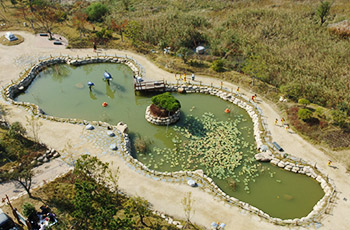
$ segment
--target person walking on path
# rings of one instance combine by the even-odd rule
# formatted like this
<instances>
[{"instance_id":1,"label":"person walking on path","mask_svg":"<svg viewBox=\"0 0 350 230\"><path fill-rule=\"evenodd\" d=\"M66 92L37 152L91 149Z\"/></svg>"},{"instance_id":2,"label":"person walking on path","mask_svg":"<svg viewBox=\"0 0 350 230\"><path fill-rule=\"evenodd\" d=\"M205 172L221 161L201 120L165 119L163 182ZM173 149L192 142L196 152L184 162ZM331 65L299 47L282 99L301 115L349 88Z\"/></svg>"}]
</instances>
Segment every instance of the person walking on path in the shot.
<instances>
[{"instance_id":1,"label":"person walking on path","mask_svg":"<svg viewBox=\"0 0 350 230\"><path fill-rule=\"evenodd\" d=\"M278 123L278 119L276 117L274 124L277 125Z\"/></svg>"},{"instance_id":2,"label":"person walking on path","mask_svg":"<svg viewBox=\"0 0 350 230\"><path fill-rule=\"evenodd\" d=\"M96 52L97 48L96 44L97 43L93 42L93 51Z\"/></svg>"},{"instance_id":3,"label":"person walking on path","mask_svg":"<svg viewBox=\"0 0 350 230\"><path fill-rule=\"evenodd\" d=\"M192 73L192 81L196 80L195 79L195 75L196 74Z\"/></svg>"},{"instance_id":4,"label":"person walking on path","mask_svg":"<svg viewBox=\"0 0 350 230\"><path fill-rule=\"evenodd\" d=\"M289 125L287 124L285 128L288 133L289 131Z\"/></svg>"},{"instance_id":5,"label":"person walking on path","mask_svg":"<svg viewBox=\"0 0 350 230\"><path fill-rule=\"evenodd\" d=\"M284 125L284 123L285 119L283 118L281 118L281 123L283 127Z\"/></svg>"}]
</instances>

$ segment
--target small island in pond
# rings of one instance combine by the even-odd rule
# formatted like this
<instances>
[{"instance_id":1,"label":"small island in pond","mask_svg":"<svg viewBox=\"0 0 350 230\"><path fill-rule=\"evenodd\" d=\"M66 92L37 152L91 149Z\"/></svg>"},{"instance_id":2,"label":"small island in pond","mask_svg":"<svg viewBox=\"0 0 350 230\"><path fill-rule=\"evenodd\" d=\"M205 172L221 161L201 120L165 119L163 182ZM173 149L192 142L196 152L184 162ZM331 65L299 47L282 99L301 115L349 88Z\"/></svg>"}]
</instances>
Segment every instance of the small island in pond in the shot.
<instances>
[{"instance_id":1,"label":"small island in pond","mask_svg":"<svg viewBox=\"0 0 350 230\"><path fill-rule=\"evenodd\" d=\"M158 125L165 125L172 124L178 121L180 117L180 111L181 105L179 101L172 95L168 92L152 97L152 104L146 108L146 115L145 117L147 121L153 124Z\"/></svg>"}]
</instances>

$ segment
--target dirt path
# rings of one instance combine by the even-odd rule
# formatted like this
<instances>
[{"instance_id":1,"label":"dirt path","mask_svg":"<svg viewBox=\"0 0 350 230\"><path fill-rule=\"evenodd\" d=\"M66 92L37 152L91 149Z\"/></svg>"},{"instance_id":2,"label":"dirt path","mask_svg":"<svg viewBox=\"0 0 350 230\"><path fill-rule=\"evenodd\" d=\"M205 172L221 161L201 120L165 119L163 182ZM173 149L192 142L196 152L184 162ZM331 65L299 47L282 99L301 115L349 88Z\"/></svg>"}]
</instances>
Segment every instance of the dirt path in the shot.
<instances>
[{"instance_id":1,"label":"dirt path","mask_svg":"<svg viewBox=\"0 0 350 230\"><path fill-rule=\"evenodd\" d=\"M100 155L103 160L111 162L120 168L120 188L132 195L140 195L150 201L156 209L176 217L184 218L181 202L185 192L191 191L195 200L195 214L192 220L201 225L208 227L212 221L223 222L227 224L227 229L286 229L288 228L272 225L254 215L248 214L236 207L230 207L224 204L209 194L185 185L176 185L147 178L129 168L117 157L105 156L101 155L101 150L91 146L78 146L81 142L80 138L83 128L82 126L44 121L39 136L40 140L49 146L60 151L70 146L76 146L74 152L82 151L88 147L93 154ZM273 139L279 143L288 153L314 163L335 182L338 193L334 207L329 215L325 215L322 221L323 229L348 229L350 225L346 220L350 213L350 189L349 176L340 162L335 162L338 170L327 166L329 157L296 134L289 133L283 128L274 125L274 120L280 117L271 103L259 99L259 104L267 120ZM22 35L26 40L18 46L8 47L0 46L0 85L4 85L17 78L20 72L41 57L56 56L60 54L75 56L96 55L91 49L65 49L59 46L41 46L37 39L43 39L25 32L13 32ZM174 82L174 75L159 68L144 57L127 51L111 50L99 50L103 53L133 56L146 70L146 79L165 79ZM11 121L25 121L24 115L28 113L21 108L6 105L8 112L7 119ZM203 76L196 76L196 80L208 84L221 85L219 80ZM225 82L223 86L235 89L236 86ZM241 89L240 91L248 96L254 93ZM4 33L0 32L0 37Z\"/></svg>"},{"instance_id":2,"label":"dirt path","mask_svg":"<svg viewBox=\"0 0 350 230\"><path fill-rule=\"evenodd\" d=\"M63 175L69 171L71 167L63 161L60 159L54 159L34 169L34 175L32 182L32 189L42 186L44 184L49 182L53 180L57 177L61 175ZM5 194L9 196L11 199L15 199L15 198L26 194L26 192L22 186L17 182L12 182L8 183L0 184L0 190L1 198L3 198ZM0 206L4 205L6 203L0 203Z\"/></svg>"}]
</instances>

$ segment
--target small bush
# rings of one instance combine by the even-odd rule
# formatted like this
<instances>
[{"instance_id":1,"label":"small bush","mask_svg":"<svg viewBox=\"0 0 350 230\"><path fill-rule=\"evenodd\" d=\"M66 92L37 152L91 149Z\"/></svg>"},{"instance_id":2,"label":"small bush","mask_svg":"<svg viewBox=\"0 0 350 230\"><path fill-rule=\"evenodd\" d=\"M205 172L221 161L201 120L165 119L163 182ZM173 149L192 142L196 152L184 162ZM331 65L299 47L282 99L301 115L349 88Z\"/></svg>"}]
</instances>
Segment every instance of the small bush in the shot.
<instances>
[{"instance_id":1,"label":"small bush","mask_svg":"<svg viewBox=\"0 0 350 230\"><path fill-rule=\"evenodd\" d=\"M346 123L347 115L347 113L339 110L336 110L332 112L332 119L335 124L341 126L339 127L344 127Z\"/></svg>"},{"instance_id":2,"label":"small bush","mask_svg":"<svg viewBox=\"0 0 350 230\"><path fill-rule=\"evenodd\" d=\"M225 71L224 70L224 64L223 60L216 60L212 63L211 67L214 71L219 72Z\"/></svg>"},{"instance_id":3,"label":"small bush","mask_svg":"<svg viewBox=\"0 0 350 230\"><path fill-rule=\"evenodd\" d=\"M152 103L158 107L164 109L168 111L173 112L181 108L180 102L172 95L168 92L152 97Z\"/></svg>"},{"instance_id":4,"label":"small bush","mask_svg":"<svg viewBox=\"0 0 350 230\"><path fill-rule=\"evenodd\" d=\"M14 122L10 127L8 131L8 135L13 138L20 137L18 136L23 136L26 132L25 128L21 125L22 124L18 122Z\"/></svg>"},{"instance_id":5,"label":"small bush","mask_svg":"<svg viewBox=\"0 0 350 230\"><path fill-rule=\"evenodd\" d=\"M280 88L281 92L282 92L288 96L290 98L295 100L301 95L302 89L301 90L301 85L297 83L287 83L286 85L282 85Z\"/></svg>"},{"instance_id":6,"label":"small bush","mask_svg":"<svg viewBox=\"0 0 350 230\"><path fill-rule=\"evenodd\" d=\"M298 118L304 121L306 121L312 118L312 114L313 114L311 110L307 109L300 109L298 112Z\"/></svg>"},{"instance_id":7,"label":"small bush","mask_svg":"<svg viewBox=\"0 0 350 230\"><path fill-rule=\"evenodd\" d=\"M22 207L23 211L23 215L26 217L28 217L33 214L36 214L36 210L34 206L32 205L34 204L29 203L25 202L27 203L24 203Z\"/></svg>"},{"instance_id":8,"label":"small bush","mask_svg":"<svg viewBox=\"0 0 350 230\"><path fill-rule=\"evenodd\" d=\"M298 103L305 106L305 107L310 104L310 101L304 98L302 98L298 100Z\"/></svg>"},{"instance_id":9,"label":"small bush","mask_svg":"<svg viewBox=\"0 0 350 230\"><path fill-rule=\"evenodd\" d=\"M94 3L92 3L86 10L87 16L88 14L88 19L91 21L98 21L98 22L102 21L102 17L106 15L108 11L108 7L105 5L98 2Z\"/></svg>"},{"instance_id":10,"label":"small bush","mask_svg":"<svg viewBox=\"0 0 350 230\"><path fill-rule=\"evenodd\" d=\"M315 112L316 116L321 117L319 118L324 118L325 117L324 114L324 109L320 107L319 107L317 108L316 108Z\"/></svg>"}]
</instances>

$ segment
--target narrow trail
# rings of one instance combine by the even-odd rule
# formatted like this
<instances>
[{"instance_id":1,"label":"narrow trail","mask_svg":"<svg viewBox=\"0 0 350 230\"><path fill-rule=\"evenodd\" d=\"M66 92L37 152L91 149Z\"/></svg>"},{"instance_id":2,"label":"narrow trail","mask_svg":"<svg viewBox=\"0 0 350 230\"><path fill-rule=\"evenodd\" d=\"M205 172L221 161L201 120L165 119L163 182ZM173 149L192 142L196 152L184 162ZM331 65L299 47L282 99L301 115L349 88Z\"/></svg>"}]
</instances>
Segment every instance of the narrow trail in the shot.
<instances>
[{"instance_id":1,"label":"narrow trail","mask_svg":"<svg viewBox=\"0 0 350 230\"><path fill-rule=\"evenodd\" d=\"M43 120L39 136L41 141L51 147L61 151L72 145L76 156L88 149L90 153L100 156L102 160L107 161L114 167L119 167L120 171L119 187L130 195L139 195L150 201L155 209L179 218L185 218L181 201L186 191L191 191L193 196L195 213L192 219L194 222L207 227L214 221L227 223L226 229L290 229L282 226L276 226L267 222L259 217L245 212L237 207L230 207L209 194L186 185L178 185L147 178L127 167L119 157L103 155L102 150L88 143L82 144L81 135L84 131L84 127L65 123L60 123ZM329 157L317 148L296 134L289 133L284 128L274 125L274 119L281 118L274 105L258 96L258 103L265 116L274 141L276 141L284 148L286 152L295 156L317 164L318 168L333 180L338 191L336 200L330 214L323 216L321 229L348 229L350 225L347 220L350 213L350 187L349 176L341 162L333 161L337 169L327 166ZM33 64L40 58L52 56L57 56L61 54L75 56L97 55L90 49L66 49L62 46L55 46L49 43L43 38L24 32L13 32L22 35L25 40L22 44L11 47L0 45L0 85L3 86L16 79L23 70ZM146 70L146 79L175 81L174 75L159 68L145 57L128 51L114 50L98 50L102 53L124 55L132 57L138 61ZM21 108L5 104L1 98L1 104L3 104L7 112L6 119L11 122L19 121L25 124L27 112ZM204 76L196 76L196 80L207 84L220 85L220 80ZM224 82L224 87L236 89L236 85ZM241 88L240 92L248 96L255 94ZM1 37L5 32L0 32ZM301 227L297 229L307 229Z\"/></svg>"}]
</instances>

